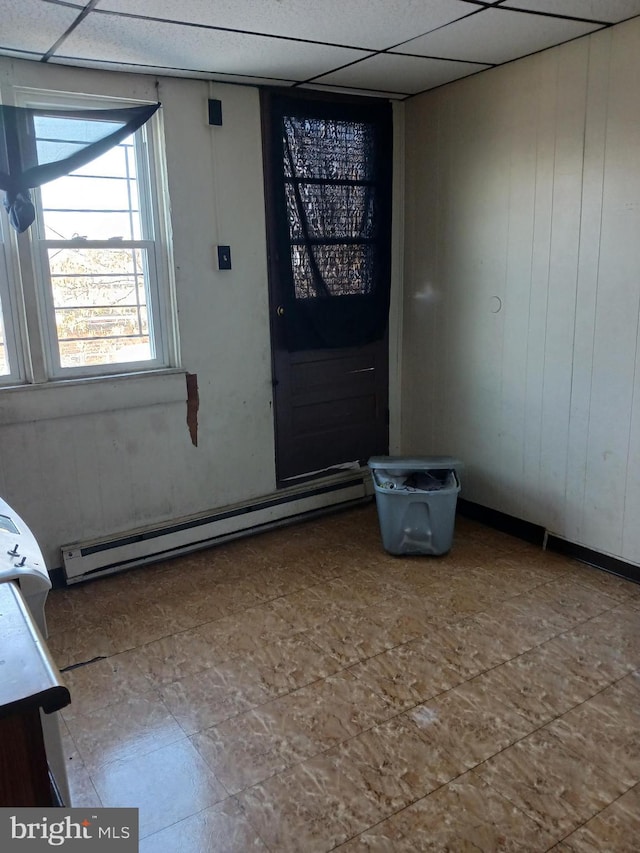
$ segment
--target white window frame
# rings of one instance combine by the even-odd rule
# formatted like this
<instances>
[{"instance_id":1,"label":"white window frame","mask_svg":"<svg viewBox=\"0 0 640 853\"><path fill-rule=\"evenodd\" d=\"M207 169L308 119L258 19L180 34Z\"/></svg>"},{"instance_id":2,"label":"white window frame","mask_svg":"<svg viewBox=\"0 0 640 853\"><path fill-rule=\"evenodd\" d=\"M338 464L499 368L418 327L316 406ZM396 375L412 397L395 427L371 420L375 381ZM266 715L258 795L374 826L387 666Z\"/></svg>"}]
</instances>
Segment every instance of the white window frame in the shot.
<instances>
[{"instance_id":1,"label":"white window frame","mask_svg":"<svg viewBox=\"0 0 640 853\"><path fill-rule=\"evenodd\" d=\"M49 240L45 239L40 190L31 190L37 219L28 231L21 235L12 234L10 246L19 275L12 276L14 287L9 287L6 301L11 305L15 356L11 357L12 377L0 376L1 384L35 384L52 381L106 377L153 372L178 367L178 343L168 197L164 157L161 109L136 133L136 160L139 197L143 223L142 240ZM47 252L49 248L140 248L146 256L146 282L149 335L153 357L149 360L69 367L61 367ZM146 101L15 87L12 92L16 106L51 108L105 109L141 105ZM23 316L16 316L15 305L22 304ZM6 329L7 340L11 332Z\"/></svg>"},{"instance_id":2,"label":"white window frame","mask_svg":"<svg viewBox=\"0 0 640 853\"><path fill-rule=\"evenodd\" d=\"M9 372L0 376L0 386L18 384L24 375L24 366L22 356L22 343L23 337L19 313L16 304L15 289L10 287L10 281L15 281L18 271L10 266L10 260L11 254L6 240L8 232L8 218L3 209L0 219L0 297L4 334L5 353L9 364Z\"/></svg>"}]
</instances>

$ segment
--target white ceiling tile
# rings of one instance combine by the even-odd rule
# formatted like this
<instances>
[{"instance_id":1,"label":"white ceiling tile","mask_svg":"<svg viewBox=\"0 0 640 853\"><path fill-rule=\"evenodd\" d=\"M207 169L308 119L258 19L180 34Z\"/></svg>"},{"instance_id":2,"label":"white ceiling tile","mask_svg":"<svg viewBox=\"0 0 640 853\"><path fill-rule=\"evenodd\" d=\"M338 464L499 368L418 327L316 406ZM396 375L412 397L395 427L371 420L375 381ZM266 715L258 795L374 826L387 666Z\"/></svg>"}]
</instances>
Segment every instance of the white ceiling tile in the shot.
<instances>
[{"instance_id":1,"label":"white ceiling tile","mask_svg":"<svg viewBox=\"0 0 640 853\"><path fill-rule=\"evenodd\" d=\"M344 86L384 90L387 88L412 94L441 85L485 69L486 65L390 54L379 54L354 65L325 75L317 82L328 83Z\"/></svg>"},{"instance_id":2,"label":"white ceiling tile","mask_svg":"<svg viewBox=\"0 0 640 853\"><path fill-rule=\"evenodd\" d=\"M255 84L289 85L314 78L321 88L360 90L398 98L454 80L494 64L499 64L594 31L597 25L551 16L556 15L614 23L640 14L640 0L483 0L483 4L460 0L237 0L102 0L64 40L51 61L61 64ZM86 5L86 0L1 0L0 54L37 61L68 29ZM385 48L389 53L370 58L371 52Z\"/></svg>"},{"instance_id":3,"label":"white ceiling tile","mask_svg":"<svg viewBox=\"0 0 640 853\"><path fill-rule=\"evenodd\" d=\"M555 45L598 29L597 25L581 22L494 8L487 8L477 14L451 24L435 32L418 38L396 49L405 53L498 64Z\"/></svg>"},{"instance_id":4,"label":"white ceiling tile","mask_svg":"<svg viewBox=\"0 0 640 853\"><path fill-rule=\"evenodd\" d=\"M533 10L578 17L586 19L615 23L640 14L640 0L506 0L506 6L510 8Z\"/></svg>"},{"instance_id":5,"label":"white ceiling tile","mask_svg":"<svg viewBox=\"0 0 640 853\"><path fill-rule=\"evenodd\" d=\"M216 72L246 76L281 78L301 81L366 56L367 52L358 50L206 29L139 19L128 19L123 27L121 17L94 15L87 16L65 41L58 52L62 56L135 65L150 65L177 69Z\"/></svg>"},{"instance_id":6,"label":"white ceiling tile","mask_svg":"<svg viewBox=\"0 0 640 853\"><path fill-rule=\"evenodd\" d=\"M41 54L46 53L73 22L81 11L82 7L70 7L44 3L39 0L12 0L1 3L0 47L23 51L33 51Z\"/></svg>"},{"instance_id":7,"label":"white ceiling tile","mask_svg":"<svg viewBox=\"0 0 640 853\"><path fill-rule=\"evenodd\" d=\"M427 32L464 16L478 8L461 0L351 0L323 0L316 2L307 0L187 0L177 3L173 0L101 0L98 10L110 10L255 32L283 35L295 38L375 49L385 48Z\"/></svg>"},{"instance_id":8,"label":"white ceiling tile","mask_svg":"<svg viewBox=\"0 0 640 853\"><path fill-rule=\"evenodd\" d=\"M298 81L259 77L252 77L245 75L227 74L218 74L206 71L198 71L163 67L150 65L141 67L139 64L110 62L61 56L54 56L49 60L49 64L100 69L158 76L184 77L190 79L204 79L216 82L227 83L237 83L253 85L286 86L292 86Z\"/></svg>"}]
</instances>

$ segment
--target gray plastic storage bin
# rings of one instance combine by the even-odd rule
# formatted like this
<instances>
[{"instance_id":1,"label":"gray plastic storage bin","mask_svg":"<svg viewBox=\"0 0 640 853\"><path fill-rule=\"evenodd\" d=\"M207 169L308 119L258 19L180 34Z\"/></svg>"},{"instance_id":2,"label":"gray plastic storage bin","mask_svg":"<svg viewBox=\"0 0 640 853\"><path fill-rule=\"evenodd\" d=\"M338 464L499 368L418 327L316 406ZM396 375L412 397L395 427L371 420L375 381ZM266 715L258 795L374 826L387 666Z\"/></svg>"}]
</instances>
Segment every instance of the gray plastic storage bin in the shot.
<instances>
[{"instance_id":1,"label":"gray plastic storage bin","mask_svg":"<svg viewBox=\"0 0 640 853\"><path fill-rule=\"evenodd\" d=\"M385 550L392 554L440 555L449 551L452 545L457 497L460 490L458 471L463 465L460 461L451 457L407 457L378 456L370 458L368 464L372 473L381 534Z\"/></svg>"}]
</instances>

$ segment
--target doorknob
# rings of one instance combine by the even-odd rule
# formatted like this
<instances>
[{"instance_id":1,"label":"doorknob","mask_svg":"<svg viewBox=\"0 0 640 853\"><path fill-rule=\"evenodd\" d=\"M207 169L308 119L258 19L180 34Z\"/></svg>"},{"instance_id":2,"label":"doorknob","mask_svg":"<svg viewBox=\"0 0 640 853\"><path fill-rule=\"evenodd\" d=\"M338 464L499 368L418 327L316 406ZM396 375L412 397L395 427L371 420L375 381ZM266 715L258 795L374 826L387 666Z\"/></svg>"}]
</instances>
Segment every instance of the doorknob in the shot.
<instances>
[{"instance_id":1,"label":"doorknob","mask_svg":"<svg viewBox=\"0 0 640 853\"><path fill-rule=\"evenodd\" d=\"M276 313L278 317L282 317L284 314L285 313L284 308L282 305L279 305L276 310Z\"/></svg>"}]
</instances>

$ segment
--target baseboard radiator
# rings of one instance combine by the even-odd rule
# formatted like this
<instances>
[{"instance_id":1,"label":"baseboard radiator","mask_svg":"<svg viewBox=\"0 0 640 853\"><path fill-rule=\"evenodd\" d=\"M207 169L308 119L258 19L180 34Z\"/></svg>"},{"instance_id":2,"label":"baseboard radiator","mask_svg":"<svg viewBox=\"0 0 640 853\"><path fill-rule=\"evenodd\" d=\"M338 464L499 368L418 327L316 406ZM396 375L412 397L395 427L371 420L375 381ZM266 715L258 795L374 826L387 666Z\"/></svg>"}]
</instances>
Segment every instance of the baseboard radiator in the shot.
<instances>
[{"instance_id":1,"label":"baseboard radiator","mask_svg":"<svg viewBox=\"0 0 640 853\"><path fill-rule=\"evenodd\" d=\"M370 499L371 491L366 474L360 473L337 482L321 485L301 487L282 493L276 493L246 504L239 504L206 514L178 520L165 525L128 532L112 538L68 545L62 548L63 568L67 583L71 584L208 547L236 538L260 532L332 510L357 504Z\"/></svg>"}]
</instances>

